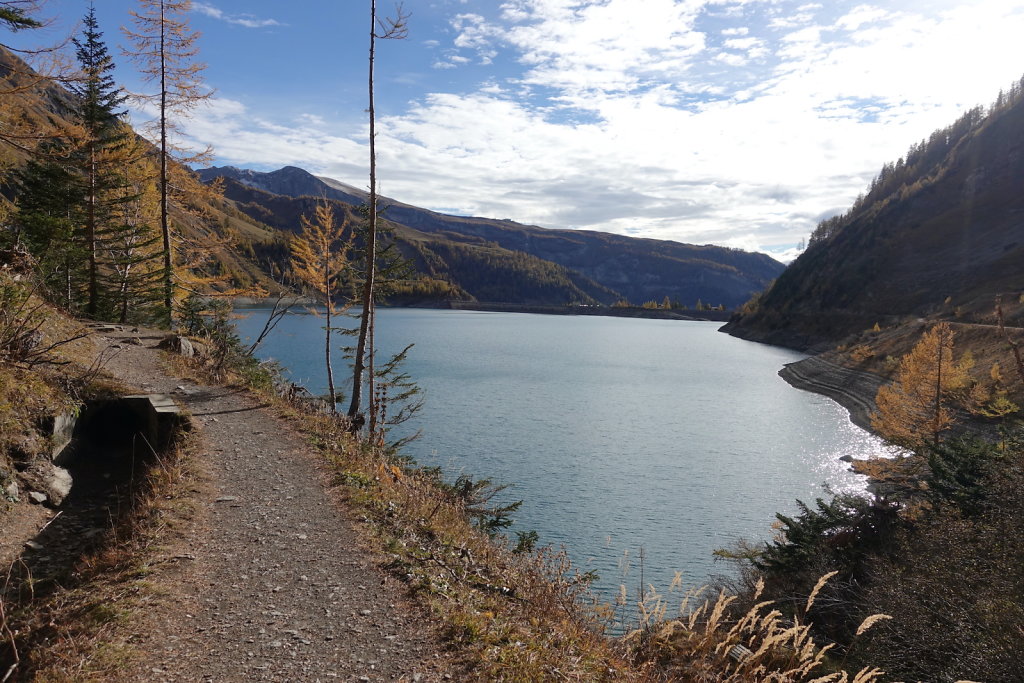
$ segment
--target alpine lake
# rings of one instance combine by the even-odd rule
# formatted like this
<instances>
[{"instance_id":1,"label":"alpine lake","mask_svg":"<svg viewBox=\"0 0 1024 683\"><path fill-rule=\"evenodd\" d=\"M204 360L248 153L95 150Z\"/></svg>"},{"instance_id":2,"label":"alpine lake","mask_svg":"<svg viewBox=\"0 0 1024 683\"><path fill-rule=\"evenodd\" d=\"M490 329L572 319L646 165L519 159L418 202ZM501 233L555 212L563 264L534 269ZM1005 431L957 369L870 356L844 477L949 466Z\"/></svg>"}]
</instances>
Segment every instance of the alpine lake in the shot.
<instances>
[{"instance_id":1,"label":"alpine lake","mask_svg":"<svg viewBox=\"0 0 1024 683\"><path fill-rule=\"evenodd\" d=\"M718 332L721 323L603 317L388 308L378 310L376 340L380 360L413 343L403 368L424 391L425 405L413 421L397 427L396 437L419 430L422 434L402 451L423 465L440 466L450 481L463 473L510 486L495 497L497 502L523 501L508 532L536 530L543 545L564 546L578 570L596 574L592 587L601 599L612 599L624 584L632 597L643 584L664 592L677 577L690 589L735 573L735 566L714 556L715 549L770 540L775 513L794 514L797 499L810 503L831 493L864 491L866 483L840 458L883 455L883 442L851 423L845 410L827 398L792 388L777 375L783 365L805 357L791 350L740 340ZM258 357L278 361L291 379L315 394L326 394L323 318L301 309L287 315L257 350ZM265 323L269 308L240 308L236 325L242 338L255 338ZM348 395L352 383L340 349L353 340L337 334L335 376L338 389Z\"/></svg>"}]
</instances>

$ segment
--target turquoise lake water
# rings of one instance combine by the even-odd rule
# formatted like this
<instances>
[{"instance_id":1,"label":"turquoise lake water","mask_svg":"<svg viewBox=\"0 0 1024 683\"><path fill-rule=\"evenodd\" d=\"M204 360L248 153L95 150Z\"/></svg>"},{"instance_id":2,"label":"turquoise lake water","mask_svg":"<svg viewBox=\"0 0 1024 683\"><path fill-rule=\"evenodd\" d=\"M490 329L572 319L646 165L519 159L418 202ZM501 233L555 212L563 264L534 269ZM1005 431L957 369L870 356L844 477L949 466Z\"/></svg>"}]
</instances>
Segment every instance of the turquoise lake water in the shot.
<instances>
[{"instance_id":1,"label":"turquoise lake water","mask_svg":"<svg viewBox=\"0 0 1024 683\"><path fill-rule=\"evenodd\" d=\"M783 365L804 356L791 350L748 342L717 332L720 323L383 308L378 315L377 343L383 356L415 342L405 367L425 391L426 403L416 422L423 435L406 449L421 464L440 465L451 479L463 472L510 485L502 500L524 500L511 530L537 530L543 543L565 546L579 569L597 572L596 591L609 597L624 583L632 595L640 581L639 554L643 548L643 580L664 591L679 571L686 586L696 587L717 575L732 575L732 565L715 560L712 552L742 538L753 541L770 539L775 512L794 513L796 498L809 502L826 491L860 491L865 485L840 458L883 454L882 442L849 422L846 411L826 398L792 388L776 375ZM261 357L278 359L294 379L316 393L325 393L322 319L308 314L288 315L258 352ZM257 334L267 311L252 310L237 325L243 337ZM346 365L337 362L335 380L346 394Z\"/></svg>"}]
</instances>

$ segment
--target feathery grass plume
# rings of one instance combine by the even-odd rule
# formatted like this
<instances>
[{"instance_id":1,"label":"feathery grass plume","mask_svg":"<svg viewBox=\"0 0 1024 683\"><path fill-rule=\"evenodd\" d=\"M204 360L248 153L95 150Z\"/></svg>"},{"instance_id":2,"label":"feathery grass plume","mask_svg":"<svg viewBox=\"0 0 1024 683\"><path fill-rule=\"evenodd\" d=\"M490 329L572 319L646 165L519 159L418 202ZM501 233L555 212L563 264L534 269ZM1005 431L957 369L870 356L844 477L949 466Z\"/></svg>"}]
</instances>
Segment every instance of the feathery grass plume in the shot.
<instances>
[{"instance_id":1,"label":"feathery grass plume","mask_svg":"<svg viewBox=\"0 0 1024 683\"><path fill-rule=\"evenodd\" d=\"M880 621L893 618L890 615L879 613L866 617L856 631L855 637L858 637L868 630L875 624Z\"/></svg>"},{"instance_id":2,"label":"feathery grass plume","mask_svg":"<svg viewBox=\"0 0 1024 683\"><path fill-rule=\"evenodd\" d=\"M657 608L647 608L648 620L620 641L634 667L649 673L655 671L667 680L684 680L702 683L747 683L754 681L789 683L808 681L815 683L877 683L884 671L869 666L854 674L843 670L834 661L828 662L833 645L820 646L813 640L811 624L788 620L772 601L762 601L745 610L734 610L736 597L723 591L697 605L694 599L702 590L687 592L678 618L663 624L651 619L658 612ZM823 576L815 590L816 594L835 573ZM646 597L651 601L660 598L652 589ZM759 598L762 586L755 587Z\"/></svg>"},{"instance_id":3,"label":"feathery grass plume","mask_svg":"<svg viewBox=\"0 0 1024 683\"><path fill-rule=\"evenodd\" d=\"M875 667L865 667L857 673L852 680L851 683L872 683L885 673L884 671Z\"/></svg>"},{"instance_id":4,"label":"feathery grass plume","mask_svg":"<svg viewBox=\"0 0 1024 683\"><path fill-rule=\"evenodd\" d=\"M755 601L761 596L763 592L765 587L765 583L763 577L759 576L755 585L755 590L751 598L751 599Z\"/></svg>"},{"instance_id":5,"label":"feathery grass plume","mask_svg":"<svg viewBox=\"0 0 1024 683\"><path fill-rule=\"evenodd\" d=\"M727 596L724 590L722 590L710 614L707 619L705 633L709 634L717 630L726 614L727 608L738 598L735 596Z\"/></svg>"},{"instance_id":6,"label":"feathery grass plume","mask_svg":"<svg viewBox=\"0 0 1024 683\"><path fill-rule=\"evenodd\" d=\"M809 612L819 592L830 579L839 573L838 571L832 571L822 576L815 585L808 598L805 609L805 614Z\"/></svg>"}]
</instances>

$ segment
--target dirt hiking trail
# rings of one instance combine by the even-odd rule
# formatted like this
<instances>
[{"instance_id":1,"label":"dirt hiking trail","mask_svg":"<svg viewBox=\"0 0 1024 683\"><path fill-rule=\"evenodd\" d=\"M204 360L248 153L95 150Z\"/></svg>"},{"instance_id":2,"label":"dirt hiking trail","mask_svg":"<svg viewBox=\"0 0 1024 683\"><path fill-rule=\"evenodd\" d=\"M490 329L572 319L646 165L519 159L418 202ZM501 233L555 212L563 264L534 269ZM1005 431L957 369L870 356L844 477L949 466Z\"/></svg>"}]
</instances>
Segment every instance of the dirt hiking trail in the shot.
<instances>
[{"instance_id":1,"label":"dirt hiking trail","mask_svg":"<svg viewBox=\"0 0 1024 683\"><path fill-rule=\"evenodd\" d=\"M98 345L113 354L104 369L141 393L171 394L190 414L200 437L198 465L205 481L191 489L196 514L162 546L155 549L154 596L140 618L144 626L131 640L143 663L126 680L167 681L433 681L461 678L444 652L436 626L409 599L404 586L378 569L374 556L362 546L354 521L327 486L327 475L317 455L273 410L244 392L228 388L195 385L169 375L165 358L156 346L164 334L115 332L95 335Z\"/></svg>"}]
</instances>

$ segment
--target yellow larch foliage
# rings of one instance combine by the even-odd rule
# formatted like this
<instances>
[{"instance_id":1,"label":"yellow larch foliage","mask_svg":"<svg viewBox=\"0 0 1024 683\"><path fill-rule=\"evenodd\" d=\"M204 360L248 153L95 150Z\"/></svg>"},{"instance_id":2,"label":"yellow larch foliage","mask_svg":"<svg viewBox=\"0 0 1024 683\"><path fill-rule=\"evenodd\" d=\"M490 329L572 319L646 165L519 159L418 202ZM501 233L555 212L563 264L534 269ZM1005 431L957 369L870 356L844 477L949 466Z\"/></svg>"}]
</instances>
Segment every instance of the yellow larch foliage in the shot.
<instances>
[{"instance_id":1,"label":"yellow larch foliage","mask_svg":"<svg viewBox=\"0 0 1024 683\"><path fill-rule=\"evenodd\" d=\"M880 388L876 397L877 411L871 415L871 426L884 438L894 444L917 452L927 444L937 442L942 434L952 426L956 419L955 401L971 386L969 372L974 360L967 354L958 361L954 361L954 333L948 323L938 323L924 335L912 351L901 359L894 381Z\"/></svg>"}]
</instances>

